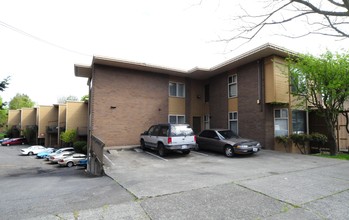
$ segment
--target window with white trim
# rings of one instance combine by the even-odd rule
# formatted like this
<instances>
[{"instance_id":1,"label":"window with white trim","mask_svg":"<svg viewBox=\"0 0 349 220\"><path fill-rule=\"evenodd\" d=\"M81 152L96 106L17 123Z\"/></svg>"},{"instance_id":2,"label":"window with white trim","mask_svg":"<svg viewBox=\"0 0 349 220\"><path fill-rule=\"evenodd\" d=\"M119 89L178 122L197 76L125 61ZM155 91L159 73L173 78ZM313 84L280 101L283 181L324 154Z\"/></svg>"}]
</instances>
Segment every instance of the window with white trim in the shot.
<instances>
[{"instance_id":1,"label":"window with white trim","mask_svg":"<svg viewBox=\"0 0 349 220\"><path fill-rule=\"evenodd\" d=\"M292 132L296 134L302 134L306 133L306 111L294 110L292 112Z\"/></svg>"},{"instance_id":2,"label":"window with white trim","mask_svg":"<svg viewBox=\"0 0 349 220\"><path fill-rule=\"evenodd\" d=\"M204 116L204 129L209 129L210 127L210 116L211 115L207 114L205 115Z\"/></svg>"},{"instance_id":3,"label":"window with white trim","mask_svg":"<svg viewBox=\"0 0 349 220\"><path fill-rule=\"evenodd\" d=\"M178 97L185 97L185 85L184 83L174 82L169 82L169 96Z\"/></svg>"},{"instance_id":4,"label":"window with white trim","mask_svg":"<svg viewBox=\"0 0 349 220\"><path fill-rule=\"evenodd\" d=\"M183 115L169 115L168 120L169 123L172 124L184 124L185 122L185 116Z\"/></svg>"},{"instance_id":5,"label":"window with white trim","mask_svg":"<svg viewBox=\"0 0 349 220\"><path fill-rule=\"evenodd\" d=\"M228 77L228 97L230 98L237 97L238 93L237 95L237 74L235 74Z\"/></svg>"},{"instance_id":6,"label":"window with white trim","mask_svg":"<svg viewBox=\"0 0 349 220\"><path fill-rule=\"evenodd\" d=\"M288 134L288 109L286 108L282 108L284 109L275 109L274 112L274 136L287 136Z\"/></svg>"},{"instance_id":7,"label":"window with white trim","mask_svg":"<svg viewBox=\"0 0 349 220\"><path fill-rule=\"evenodd\" d=\"M228 113L229 115L228 119L229 121L229 129L233 131L236 134L238 134L238 112L230 112Z\"/></svg>"}]
</instances>

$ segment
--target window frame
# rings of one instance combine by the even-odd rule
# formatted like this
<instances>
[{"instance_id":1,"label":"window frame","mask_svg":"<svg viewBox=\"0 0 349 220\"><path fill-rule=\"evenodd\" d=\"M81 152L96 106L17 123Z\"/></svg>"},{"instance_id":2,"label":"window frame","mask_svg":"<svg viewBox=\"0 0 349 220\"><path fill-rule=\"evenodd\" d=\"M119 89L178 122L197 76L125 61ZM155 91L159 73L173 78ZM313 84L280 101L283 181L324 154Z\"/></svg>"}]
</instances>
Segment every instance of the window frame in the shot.
<instances>
[{"instance_id":1,"label":"window frame","mask_svg":"<svg viewBox=\"0 0 349 220\"><path fill-rule=\"evenodd\" d=\"M173 124L184 124L186 123L186 119L185 115L179 115L172 114L168 115L168 123L172 124L174 123L171 123L170 118L171 117L176 117L176 123ZM184 122L182 123L178 123L179 120L178 119L179 117L183 117L184 118Z\"/></svg>"},{"instance_id":2,"label":"window frame","mask_svg":"<svg viewBox=\"0 0 349 220\"><path fill-rule=\"evenodd\" d=\"M181 82L177 82L171 81L169 83L169 96L172 97L185 98L186 94L186 90L185 92L186 88L185 83ZM175 93L177 94L172 95L174 94L171 94L171 84L175 84L176 88L176 92ZM179 94L179 85L183 85L183 94L181 97Z\"/></svg>"},{"instance_id":3,"label":"window frame","mask_svg":"<svg viewBox=\"0 0 349 220\"><path fill-rule=\"evenodd\" d=\"M274 114L274 137L279 136L281 136L276 134L276 120L286 120L287 134L281 135L282 136L286 136L284 135L288 136L290 132L289 125L289 109L287 108L276 108L276 110L275 108L273 112ZM276 111L280 111L280 117L276 117ZM282 111L286 111L286 117L283 116Z\"/></svg>"},{"instance_id":4,"label":"window frame","mask_svg":"<svg viewBox=\"0 0 349 220\"><path fill-rule=\"evenodd\" d=\"M230 111L232 112L228 112L228 126L229 130L234 131L232 132L236 133L237 136L239 132L238 119L238 111ZM236 131L232 130L231 126L231 122L236 122ZM232 116L232 117L229 116L233 115ZM236 117L233 116L237 115L236 116Z\"/></svg>"},{"instance_id":5,"label":"window frame","mask_svg":"<svg viewBox=\"0 0 349 220\"><path fill-rule=\"evenodd\" d=\"M307 133L307 115L305 110L293 110L291 111L292 117L292 133L295 134L303 134ZM302 123L302 130L294 129L298 127L300 126L295 126L295 124L298 125L300 123Z\"/></svg>"},{"instance_id":6,"label":"window frame","mask_svg":"<svg viewBox=\"0 0 349 220\"><path fill-rule=\"evenodd\" d=\"M231 74L233 75L229 75L228 78L228 98L233 98L238 97L238 78L237 74ZM230 87L235 85L236 87L236 92L235 96L234 94L230 94ZM231 83L230 81L231 78ZM235 82L234 80L235 78Z\"/></svg>"},{"instance_id":7,"label":"window frame","mask_svg":"<svg viewBox=\"0 0 349 220\"><path fill-rule=\"evenodd\" d=\"M205 114L203 118L204 125L204 129L210 129L210 114Z\"/></svg>"}]
</instances>

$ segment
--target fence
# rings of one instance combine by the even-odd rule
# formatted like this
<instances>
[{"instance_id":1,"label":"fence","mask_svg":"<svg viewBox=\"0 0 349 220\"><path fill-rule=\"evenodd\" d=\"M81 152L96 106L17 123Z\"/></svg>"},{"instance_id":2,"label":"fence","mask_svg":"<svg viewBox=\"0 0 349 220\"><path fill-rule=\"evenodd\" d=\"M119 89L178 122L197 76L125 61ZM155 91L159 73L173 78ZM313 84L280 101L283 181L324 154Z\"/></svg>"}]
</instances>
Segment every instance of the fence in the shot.
<instances>
[{"instance_id":1,"label":"fence","mask_svg":"<svg viewBox=\"0 0 349 220\"><path fill-rule=\"evenodd\" d=\"M92 175L100 176L104 174L103 163L103 149L105 145L103 141L102 141L98 138L92 135L91 138L89 149L89 158L88 165L87 169L89 173L94 174Z\"/></svg>"}]
</instances>

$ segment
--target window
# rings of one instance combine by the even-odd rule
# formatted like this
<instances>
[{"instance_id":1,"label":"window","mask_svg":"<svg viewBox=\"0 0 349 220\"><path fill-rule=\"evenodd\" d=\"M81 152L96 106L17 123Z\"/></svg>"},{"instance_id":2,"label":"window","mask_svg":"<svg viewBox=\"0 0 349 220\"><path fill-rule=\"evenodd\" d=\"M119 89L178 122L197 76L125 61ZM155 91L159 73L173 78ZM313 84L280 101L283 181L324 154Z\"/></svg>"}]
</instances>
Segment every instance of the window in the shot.
<instances>
[{"instance_id":1,"label":"window","mask_svg":"<svg viewBox=\"0 0 349 220\"><path fill-rule=\"evenodd\" d=\"M233 131L236 134L238 134L238 112L229 112L229 129Z\"/></svg>"},{"instance_id":2,"label":"window","mask_svg":"<svg viewBox=\"0 0 349 220\"><path fill-rule=\"evenodd\" d=\"M169 123L172 124L184 124L185 122L185 116L183 115L169 115Z\"/></svg>"},{"instance_id":3,"label":"window","mask_svg":"<svg viewBox=\"0 0 349 220\"><path fill-rule=\"evenodd\" d=\"M278 136L287 136L288 134L288 109L275 109L274 112L274 133L275 137Z\"/></svg>"},{"instance_id":4,"label":"window","mask_svg":"<svg viewBox=\"0 0 349 220\"><path fill-rule=\"evenodd\" d=\"M205 102L209 102L209 85L207 85L209 84L205 85L205 91L204 89L205 98Z\"/></svg>"},{"instance_id":5,"label":"window","mask_svg":"<svg viewBox=\"0 0 349 220\"><path fill-rule=\"evenodd\" d=\"M148 131L148 135L154 135L155 134L155 130L156 126L151 126L153 127L150 127Z\"/></svg>"},{"instance_id":6,"label":"window","mask_svg":"<svg viewBox=\"0 0 349 220\"><path fill-rule=\"evenodd\" d=\"M208 114L206 115L204 115L204 129L209 129L210 127L210 115Z\"/></svg>"},{"instance_id":7,"label":"window","mask_svg":"<svg viewBox=\"0 0 349 220\"><path fill-rule=\"evenodd\" d=\"M215 131L207 130L205 131L203 131L200 135L200 137L215 139L218 139L218 136Z\"/></svg>"},{"instance_id":8,"label":"window","mask_svg":"<svg viewBox=\"0 0 349 220\"><path fill-rule=\"evenodd\" d=\"M303 111L296 110L292 111L292 129L293 133L300 134L306 133L306 112L304 111Z\"/></svg>"},{"instance_id":9,"label":"window","mask_svg":"<svg viewBox=\"0 0 349 220\"><path fill-rule=\"evenodd\" d=\"M229 98L236 97L237 97L237 75L235 74L236 75L232 75L228 77L228 96Z\"/></svg>"},{"instance_id":10,"label":"window","mask_svg":"<svg viewBox=\"0 0 349 220\"><path fill-rule=\"evenodd\" d=\"M168 136L168 132L169 128L168 126L161 126L160 129L159 135L157 136L162 136L167 137Z\"/></svg>"},{"instance_id":11,"label":"window","mask_svg":"<svg viewBox=\"0 0 349 220\"><path fill-rule=\"evenodd\" d=\"M170 82L169 85L169 96L178 97L185 97L185 84L176 82Z\"/></svg>"}]
</instances>

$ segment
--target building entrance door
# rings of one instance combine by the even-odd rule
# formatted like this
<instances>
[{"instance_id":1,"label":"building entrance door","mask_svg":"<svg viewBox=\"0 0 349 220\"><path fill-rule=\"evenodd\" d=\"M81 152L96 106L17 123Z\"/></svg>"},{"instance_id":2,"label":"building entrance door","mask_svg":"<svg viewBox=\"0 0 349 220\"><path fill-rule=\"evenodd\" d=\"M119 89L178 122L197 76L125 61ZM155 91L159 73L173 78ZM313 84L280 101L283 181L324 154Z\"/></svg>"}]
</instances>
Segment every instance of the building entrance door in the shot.
<instances>
[{"instance_id":1,"label":"building entrance door","mask_svg":"<svg viewBox=\"0 0 349 220\"><path fill-rule=\"evenodd\" d=\"M193 116L193 130L195 134L198 134L201 130L201 117L199 117L195 116L194 118Z\"/></svg>"}]
</instances>

